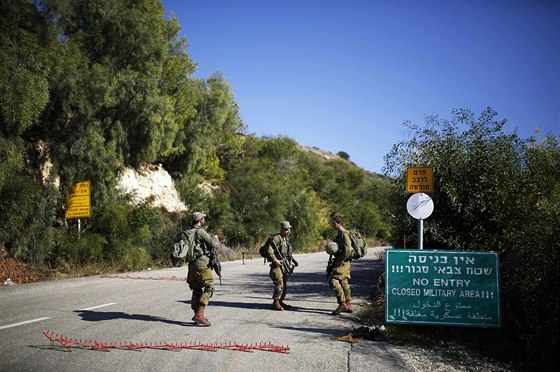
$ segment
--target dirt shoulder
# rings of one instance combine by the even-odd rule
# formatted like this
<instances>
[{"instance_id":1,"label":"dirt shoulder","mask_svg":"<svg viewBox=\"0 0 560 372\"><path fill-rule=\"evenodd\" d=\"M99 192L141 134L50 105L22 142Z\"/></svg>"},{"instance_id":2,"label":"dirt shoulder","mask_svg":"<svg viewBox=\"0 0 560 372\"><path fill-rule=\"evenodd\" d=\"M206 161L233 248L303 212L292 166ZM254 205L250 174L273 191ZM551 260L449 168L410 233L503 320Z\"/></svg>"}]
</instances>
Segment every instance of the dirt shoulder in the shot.
<instances>
[{"instance_id":1,"label":"dirt shoulder","mask_svg":"<svg viewBox=\"0 0 560 372\"><path fill-rule=\"evenodd\" d=\"M28 265L22 262L12 258L8 257L0 258L0 281L2 285L7 285L6 281L9 279L14 284L18 284L35 282L40 281L45 279L45 277L28 267Z\"/></svg>"}]
</instances>

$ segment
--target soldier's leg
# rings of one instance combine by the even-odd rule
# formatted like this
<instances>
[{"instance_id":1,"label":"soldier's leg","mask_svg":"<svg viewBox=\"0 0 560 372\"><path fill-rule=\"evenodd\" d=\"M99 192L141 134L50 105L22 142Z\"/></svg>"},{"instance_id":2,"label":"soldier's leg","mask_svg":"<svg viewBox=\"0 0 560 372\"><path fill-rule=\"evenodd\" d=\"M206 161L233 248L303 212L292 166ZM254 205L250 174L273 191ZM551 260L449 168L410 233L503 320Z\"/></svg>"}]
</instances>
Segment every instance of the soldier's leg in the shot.
<instances>
[{"instance_id":1,"label":"soldier's leg","mask_svg":"<svg viewBox=\"0 0 560 372\"><path fill-rule=\"evenodd\" d=\"M211 324L209 320L205 317L204 313L208 305L209 301L213 294L214 288L213 284L214 284L212 271L208 268L203 268L198 270L199 278L201 285L199 301L199 305L196 311L193 319L198 325L203 326L210 326Z\"/></svg>"},{"instance_id":2,"label":"soldier's leg","mask_svg":"<svg viewBox=\"0 0 560 372\"><path fill-rule=\"evenodd\" d=\"M342 281L340 278L336 277L332 277L330 283L331 288L335 291L337 297L338 307L330 313L336 315L340 314L342 312L347 310L345 293L341 283Z\"/></svg>"},{"instance_id":3,"label":"soldier's leg","mask_svg":"<svg viewBox=\"0 0 560 372\"><path fill-rule=\"evenodd\" d=\"M348 279L346 277L345 279L341 281L341 285L344 295L346 301L345 303L347 308L342 312L345 312L352 313L353 311L351 300L351 292Z\"/></svg>"},{"instance_id":4,"label":"soldier's leg","mask_svg":"<svg viewBox=\"0 0 560 372\"><path fill-rule=\"evenodd\" d=\"M197 272L198 271L194 265L189 265L189 268L187 278L187 283L189 287L192 292L191 301L191 309L196 313L200 304L200 298L202 294L202 284L200 280L199 276Z\"/></svg>"},{"instance_id":5,"label":"soldier's leg","mask_svg":"<svg viewBox=\"0 0 560 372\"><path fill-rule=\"evenodd\" d=\"M281 268L275 268L271 267L270 273L270 277L274 285L274 289L272 297L273 298L273 302L272 306L274 310L284 310L280 303L280 299L284 290L283 277Z\"/></svg>"},{"instance_id":6,"label":"soldier's leg","mask_svg":"<svg viewBox=\"0 0 560 372\"><path fill-rule=\"evenodd\" d=\"M192 292L191 303L191 309L196 313L201 303L202 289L203 288L193 288L191 287Z\"/></svg>"},{"instance_id":7,"label":"soldier's leg","mask_svg":"<svg viewBox=\"0 0 560 372\"><path fill-rule=\"evenodd\" d=\"M340 304L346 302L346 297L345 299L344 291L341 284L341 280L337 278L333 277L332 277L330 281L330 285L333 290L335 293L337 298L337 302Z\"/></svg>"},{"instance_id":8,"label":"soldier's leg","mask_svg":"<svg viewBox=\"0 0 560 372\"><path fill-rule=\"evenodd\" d=\"M286 296L287 290L287 283L288 275L289 274L285 273L283 275L283 288L282 293L280 297L280 304L283 308L287 310L291 309L291 305L284 303L284 300Z\"/></svg>"},{"instance_id":9,"label":"soldier's leg","mask_svg":"<svg viewBox=\"0 0 560 372\"><path fill-rule=\"evenodd\" d=\"M212 271L208 268L201 271L202 292L200 298L200 304L204 306L208 306L210 298L212 297L214 290L214 280Z\"/></svg>"},{"instance_id":10,"label":"soldier's leg","mask_svg":"<svg viewBox=\"0 0 560 372\"><path fill-rule=\"evenodd\" d=\"M344 295L345 301L347 302L351 301L351 292L348 279L344 279L340 281L340 282Z\"/></svg>"}]
</instances>

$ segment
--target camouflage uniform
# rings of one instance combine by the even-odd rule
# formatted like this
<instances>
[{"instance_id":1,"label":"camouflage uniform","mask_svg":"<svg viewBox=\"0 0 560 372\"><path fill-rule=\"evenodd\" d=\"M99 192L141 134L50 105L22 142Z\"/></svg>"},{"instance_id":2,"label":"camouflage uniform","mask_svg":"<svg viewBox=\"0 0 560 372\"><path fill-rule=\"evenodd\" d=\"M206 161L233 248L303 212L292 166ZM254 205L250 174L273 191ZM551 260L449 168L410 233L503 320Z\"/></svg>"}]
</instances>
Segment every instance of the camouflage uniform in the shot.
<instances>
[{"instance_id":1,"label":"camouflage uniform","mask_svg":"<svg viewBox=\"0 0 560 372\"><path fill-rule=\"evenodd\" d=\"M348 311L351 307L351 293L349 284L349 280L351 277L351 262L349 258L352 252L351 240L348 231L340 229L335 240L338 246L338 251L335 256L330 284L336 295L339 306L344 304L348 305L346 309L342 308L342 311Z\"/></svg>"},{"instance_id":2,"label":"camouflage uniform","mask_svg":"<svg viewBox=\"0 0 560 372\"><path fill-rule=\"evenodd\" d=\"M286 293L286 286L288 275L283 265L281 264L277 267L274 263L274 258L269 260L273 262L270 265L270 271L269 275L274 284L273 299L284 300ZM273 242L279 250L288 260L292 259L292 247L288 240L288 239L283 238L279 233L273 237ZM268 249L268 254L270 258L274 257L278 261L281 259L275 252L271 244Z\"/></svg>"},{"instance_id":3,"label":"camouflage uniform","mask_svg":"<svg viewBox=\"0 0 560 372\"><path fill-rule=\"evenodd\" d=\"M271 262L269 275L274 285L273 297L273 309L278 310L290 309L292 307L284 303L287 288L287 282L289 274L284 266L281 262L282 259L279 253L283 255L286 260L293 262L297 267L297 263L292 256L292 247L288 238L291 228L291 227L288 221L283 221L280 225L281 233L274 235L272 239L272 243L268 246L268 260ZM273 245L278 249L279 254L273 246Z\"/></svg>"},{"instance_id":4,"label":"camouflage uniform","mask_svg":"<svg viewBox=\"0 0 560 372\"><path fill-rule=\"evenodd\" d=\"M210 254L211 250L216 248L216 244L208 233L202 226L198 219L193 226L196 230L196 240L198 244L195 248L195 253L198 258L188 263L188 267L187 282L192 292L191 303L191 307L195 313L193 319L197 324L206 326L210 325L208 319L204 317L204 310L213 294L214 290L214 279L212 270L210 267ZM201 212L194 212L193 217L197 213Z\"/></svg>"},{"instance_id":5,"label":"camouflage uniform","mask_svg":"<svg viewBox=\"0 0 560 372\"><path fill-rule=\"evenodd\" d=\"M212 249L215 248L215 244L209 234L199 224L192 227L196 229L196 240L201 243L195 248L195 253L198 258L193 261L189 262L188 267L187 283L192 291L192 296L191 307L195 312L200 305L207 306L214 290L214 282L213 271L209 266L210 260L209 256Z\"/></svg>"}]
</instances>

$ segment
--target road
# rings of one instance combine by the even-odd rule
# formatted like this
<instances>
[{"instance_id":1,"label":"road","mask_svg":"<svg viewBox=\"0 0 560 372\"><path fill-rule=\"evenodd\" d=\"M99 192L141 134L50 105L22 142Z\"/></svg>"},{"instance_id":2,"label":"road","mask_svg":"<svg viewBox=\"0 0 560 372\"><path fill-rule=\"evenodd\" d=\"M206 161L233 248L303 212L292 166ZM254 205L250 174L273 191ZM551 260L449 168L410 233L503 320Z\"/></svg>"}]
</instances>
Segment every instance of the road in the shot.
<instances>
[{"instance_id":1,"label":"road","mask_svg":"<svg viewBox=\"0 0 560 372\"><path fill-rule=\"evenodd\" d=\"M267 371L272 370L299 371L406 371L405 363L383 342L365 340L357 344L336 341L331 337L345 335L358 325L353 314L329 315L337 305L335 297L325 280L326 253L321 253L294 255L300 264L289 280L286 302L294 306L291 311L271 311L272 284L268 276L268 267L261 258L223 263L223 287L218 284L205 314L212 323L212 327L196 327L191 320L193 315L189 304L191 293L184 281L187 267L122 274L137 279L93 277L0 287L0 371L172 371L194 369L198 371ZM254 349L250 352L223 349L205 350L189 349L165 350L161 348L139 349L114 348L104 351L76 345L67 350L57 342L52 343L44 336L43 331L55 332L79 343L96 342L106 344L156 343L217 345L231 343L260 346L266 343L290 348L288 354ZM370 248L366 257L353 262L351 286L355 305L362 303L369 297L383 268L377 254L382 248Z\"/></svg>"}]
</instances>

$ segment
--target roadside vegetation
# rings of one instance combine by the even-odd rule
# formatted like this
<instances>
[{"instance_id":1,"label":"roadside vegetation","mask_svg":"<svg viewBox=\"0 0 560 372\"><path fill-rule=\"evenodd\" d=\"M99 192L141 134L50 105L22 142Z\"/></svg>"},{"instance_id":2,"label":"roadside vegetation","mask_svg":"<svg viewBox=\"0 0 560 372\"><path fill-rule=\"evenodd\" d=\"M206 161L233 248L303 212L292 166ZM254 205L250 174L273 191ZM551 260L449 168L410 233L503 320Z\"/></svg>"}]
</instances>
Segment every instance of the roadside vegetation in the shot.
<instances>
[{"instance_id":1,"label":"roadside vegetation","mask_svg":"<svg viewBox=\"0 0 560 372\"><path fill-rule=\"evenodd\" d=\"M328 222L333 215L342 215L351 227L359 230L373 241L398 247L417 247L415 220L406 214L405 172L408 166L434 167L434 214L426 221L424 248L497 251L500 255L503 328L493 330L477 330L395 327L395 331L442 337L449 332L474 342L482 349L521 361L529 369L558 367L559 262L560 220L560 146L557 134L523 139L515 133L503 133L504 123L491 108L476 116L465 108L453 112L450 119L428 117L424 126L408 123L412 138L396 144L386 157L385 175L371 174L353 164L345 148L330 160L304 150L288 137L260 138L247 132L229 83L219 72L205 79L192 78L197 64L187 55L188 44L175 17L167 18L159 0L49 0L0 0L0 151L0 260L24 262L45 278L170 266L169 251L177 232L186 225L186 216L152 208L148 201L137 205L114 188L123 168L160 163L175 179L182 201L193 210L204 210L209 216L209 231L222 239L224 257L236 258L242 250L255 251L269 233L277 231L279 221L289 220L294 228L293 241L298 253L316 251L333 235ZM91 182L92 217L83 221L79 235L75 220L64 220L65 198L72 184L87 180ZM374 306L371 319L376 320L381 308ZM200 184L212 185L212 193L199 188Z\"/></svg>"},{"instance_id":2,"label":"roadside vegetation","mask_svg":"<svg viewBox=\"0 0 560 372\"><path fill-rule=\"evenodd\" d=\"M489 108L477 116L468 110L455 110L449 120L436 116L428 117L423 126L407 123L411 133L410 139L397 143L386 157L386 174L393 180L391 193L392 243L394 247L418 247L417 234L409 233L416 229L417 221L408 217L404 206L409 195L405 191L406 167L427 166L434 168L434 191L430 194L435 206L433 214L424 222L424 248L499 252L502 328L481 330L429 327L420 327L415 330L438 337L448 335L460 337L491 353L523 362L523 368L550 370L552 366L558 366L559 303L558 291L551 289L559 287L560 226L560 144L558 135L539 135L537 131L530 139L520 138L517 133L505 133L503 129L507 121L496 119L497 113Z\"/></svg>"},{"instance_id":3,"label":"roadside vegetation","mask_svg":"<svg viewBox=\"0 0 560 372\"><path fill-rule=\"evenodd\" d=\"M389 230L385 200L390 184L386 177L366 172L353 164L347 152L328 160L306 151L289 137L259 138L247 132L229 84L219 72L203 80L192 77L196 66L187 53L188 41L179 35L180 26L174 17L164 18L165 11L158 0L132 1L78 1L58 0L24 1L0 0L0 24L5 31L0 36L0 153L5 160L0 166L0 254L26 262L45 275L53 276L86 274L109 270L130 270L169 265L169 250L178 232L188 224L188 216L152 208L148 200L141 204L132 203L132 196L120 194L115 187L121 170L148 164L161 164L173 177L183 202L192 210L203 210L208 214L210 231L222 240L224 258L235 257L242 250L255 251L270 233L276 232L280 221L289 219L294 228L294 245L300 253L320 249L322 240L330 236L329 220L333 214L343 215L352 225L374 239L387 239ZM76 219L64 219L66 196L73 183L91 181L91 218L82 219L79 234ZM201 183L210 186L211 192L200 188Z\"/></svg>"}]
</instances>

